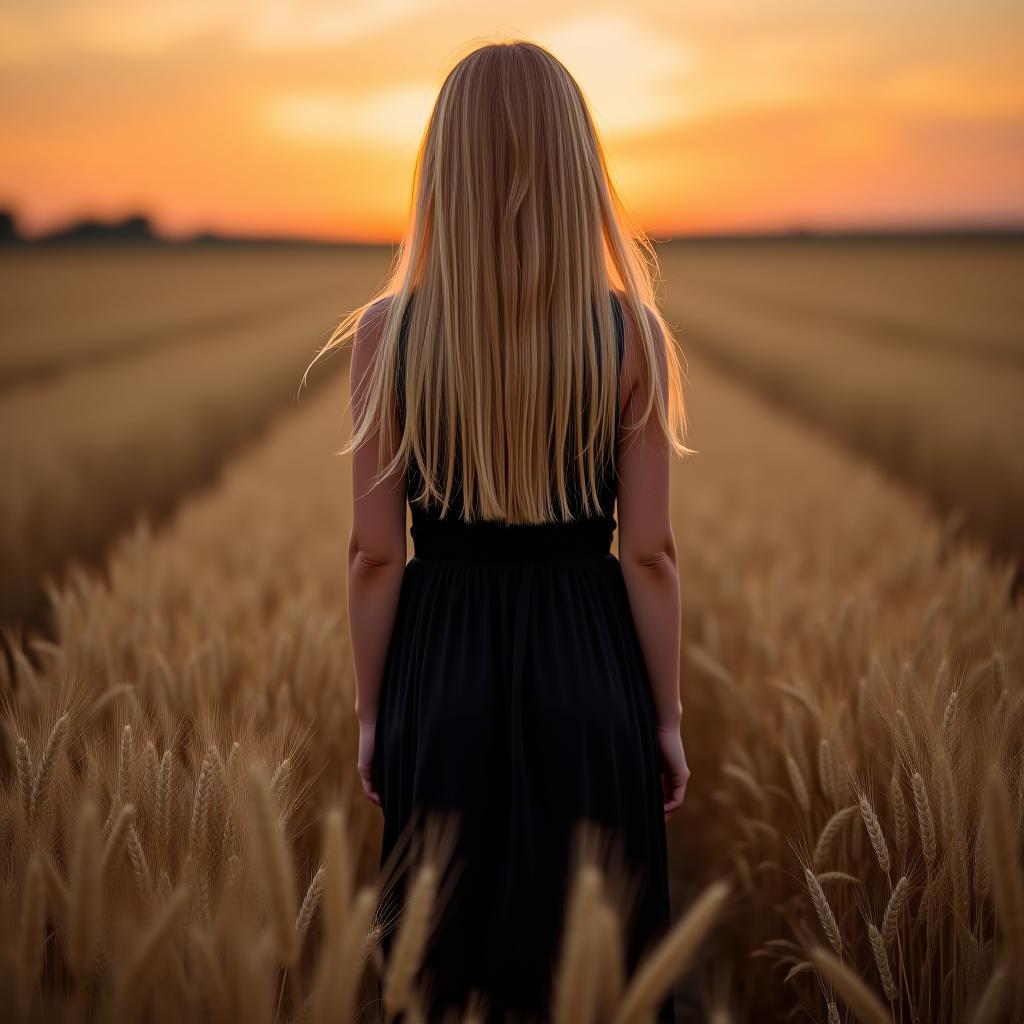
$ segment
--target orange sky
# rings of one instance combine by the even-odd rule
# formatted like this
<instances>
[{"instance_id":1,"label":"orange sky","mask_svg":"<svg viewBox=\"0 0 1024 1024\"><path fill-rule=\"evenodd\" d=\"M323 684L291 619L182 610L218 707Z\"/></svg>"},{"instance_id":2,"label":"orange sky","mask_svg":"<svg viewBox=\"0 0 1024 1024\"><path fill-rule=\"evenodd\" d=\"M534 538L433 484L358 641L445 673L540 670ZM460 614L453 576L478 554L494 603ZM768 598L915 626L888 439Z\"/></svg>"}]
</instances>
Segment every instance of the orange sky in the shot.
<instances>
[{"instance_id":1,"label":"orange sky","mask_svg":"<svg viewBox=\"0 0 1024 1024\"><path fill-rule=\"evenodd\" d=\"M22 231L34 235L81 215L112 217L147 210L163 234L180 235L202 229L394 241L408 209L414 153L443 74L470 40L524 35L550 48L573 72L592 103L618 185L636 221L658 238L681 232L1024 221L1024 78L1018 68L1024 45L1024 4L1009 0L633 0L627 4L418 0L109 0L51 0L0 7L0 204L15 208Z\"/></svg>"}]
</instances>

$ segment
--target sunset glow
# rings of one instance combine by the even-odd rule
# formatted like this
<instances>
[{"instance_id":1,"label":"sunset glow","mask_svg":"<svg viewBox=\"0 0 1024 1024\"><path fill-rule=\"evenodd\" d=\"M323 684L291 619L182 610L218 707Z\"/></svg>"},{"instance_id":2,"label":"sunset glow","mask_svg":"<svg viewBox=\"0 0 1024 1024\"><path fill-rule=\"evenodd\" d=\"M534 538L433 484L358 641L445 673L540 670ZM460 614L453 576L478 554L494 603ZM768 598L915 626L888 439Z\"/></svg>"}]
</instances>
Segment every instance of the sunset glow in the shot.
<instances>
[{"instance_id":1,"label":"sunset glow","mask_svg":"<svg viewBox=\"0 0 1024 1024\"><path fill-rule=\"evenodd\" d=\"M353 0L223 0L59 2L0 10L0 138L0 204L16 211L23 234L39 234L81 216L112 218L146 211L163 234L175 236L202 230L393 242L405 226L415 151L444 73L475 41L523 36L546 46L568 66L590 99L617 184L635 220L657 238L687 232L1022 222L1024 218L1024 79L1018 70L1024 32L1022 6L999 0L905 4L786 2L672 3L642 0L627 5Z\"/></svg>"}]
</instances>

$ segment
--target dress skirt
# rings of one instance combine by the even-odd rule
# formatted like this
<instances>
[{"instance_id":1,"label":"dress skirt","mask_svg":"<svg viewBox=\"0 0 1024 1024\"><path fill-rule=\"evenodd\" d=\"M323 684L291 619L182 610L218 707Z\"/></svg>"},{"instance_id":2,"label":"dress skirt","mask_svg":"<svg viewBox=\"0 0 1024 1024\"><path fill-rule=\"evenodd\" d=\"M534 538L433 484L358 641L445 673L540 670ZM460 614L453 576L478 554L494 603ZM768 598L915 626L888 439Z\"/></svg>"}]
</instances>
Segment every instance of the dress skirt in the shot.
<instances>
[{"instance_id":1,"label":"dress skirt","mask_svg":"<svg viewBox=\"0 0 1024 1024\"><path fill-rule=\"evenodd\" d=\"M438 522L430 538L422 537L405 569L379 697L373 772L384 816L382 867L427 811L456 812L459 832L451 861L457 873L436 918L421 978L430 1020L439 1019L446 1008L463 1006L473 989L486 997L490 1020L546 1020L562 934L577 825L583 820L598 824L626 872L623 939L627 973L667 929L670 921L665 827L653 698L620 564L605 540L587 534L585 523L523 528L511 545L501 527L489 533L482 524L445 538ZM404 878L391 894L393 916L402 909ZM674 1021L669 998L657 1019ZM394 935L389 928L382 943L387 957Z\"/></svg>"}]
</instances>

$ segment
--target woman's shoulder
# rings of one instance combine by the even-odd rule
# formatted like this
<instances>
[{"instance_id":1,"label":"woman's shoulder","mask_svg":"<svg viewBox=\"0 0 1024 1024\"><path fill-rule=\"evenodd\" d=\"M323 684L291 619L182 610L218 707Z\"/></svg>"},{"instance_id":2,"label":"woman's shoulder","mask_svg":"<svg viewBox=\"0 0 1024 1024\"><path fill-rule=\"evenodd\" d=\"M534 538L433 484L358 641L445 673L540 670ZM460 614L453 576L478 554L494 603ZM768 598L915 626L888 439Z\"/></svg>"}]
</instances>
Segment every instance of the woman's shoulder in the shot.
<instances>
[{"instance_id":1,"label":"woman's shoulder","mask_svg":"<svg viewBox=\"0 0 1024 1024\"><path fill-rule=\"evenodd\" d=\"M642 354L641 333L636 316L625 291L613 287L612 291L622 311L623 329L623 355L621 373L621 390L624 407L633 391L641 386L641 382L649 379L650 373ZM647 321L649 332L654 341L655 357L659 365L659 371L664 369L664 346L659 344L663 332L658 314L644 302L641 309Z\"/></svg>"}]
</instances>

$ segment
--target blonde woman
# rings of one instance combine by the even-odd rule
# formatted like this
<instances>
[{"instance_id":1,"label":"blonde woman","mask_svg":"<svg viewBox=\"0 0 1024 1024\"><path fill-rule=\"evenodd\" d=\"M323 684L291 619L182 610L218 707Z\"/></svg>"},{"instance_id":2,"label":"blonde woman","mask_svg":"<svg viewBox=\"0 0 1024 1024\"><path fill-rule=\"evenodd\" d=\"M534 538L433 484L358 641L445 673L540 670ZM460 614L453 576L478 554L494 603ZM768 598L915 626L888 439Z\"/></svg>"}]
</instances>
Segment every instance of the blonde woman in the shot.
<instances>
[{"instance_id":1,"label":"blonde woman","mask_svg":"<svg viewBox=\"0 0 1024 1024\"><path fill-rule=\"evenodd\" d=\"M322 351L354 335L351 370L353 502L348 588L360 736L358 770L366 795L384 811L383 865L412 822L431 808L459 813L458 877L433 933L421 982L430 995L430 1019L476 990L486 996L494 1019L542 1017L551 997L576 824L595 821L618 843L635 883L626 927L628 970L669 926L665 820L681 805L689 774L682 744L679 689L680 599L669 500L670 457L687 455L681 364L653 295L654 252L641 232L628 230L584 96L566 68L542 47L518 40L478 46L460 59L442 84L417 158L411 222L386 287L342 322ZM411 507L414 554L407 562L406 505ZM659 1019L675 1019L668 999ZM618 525L618 557L610 549Z\"/></svg>"}]
</instances>

